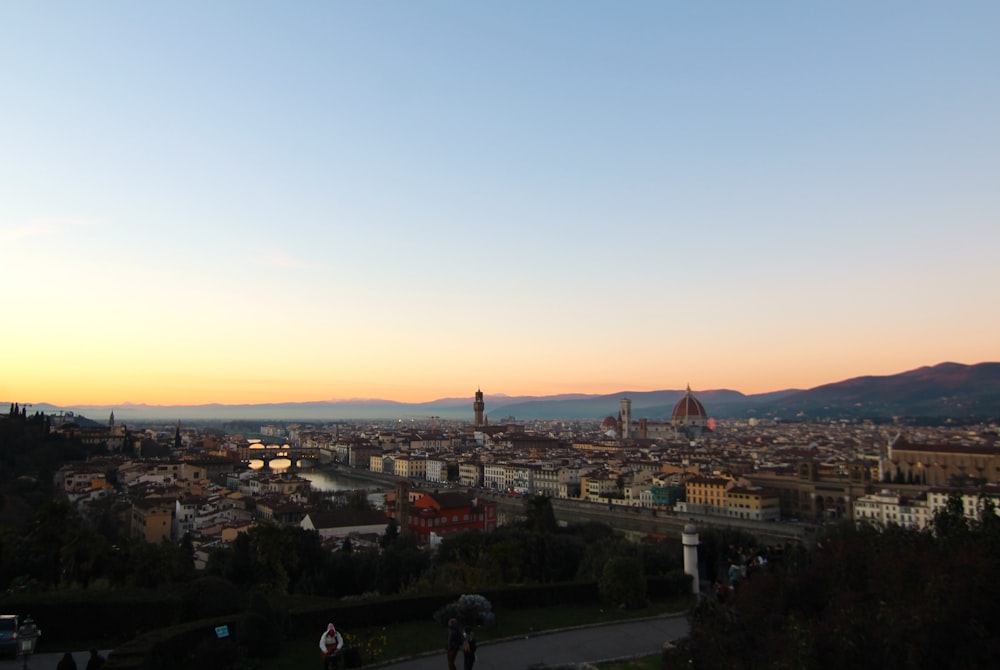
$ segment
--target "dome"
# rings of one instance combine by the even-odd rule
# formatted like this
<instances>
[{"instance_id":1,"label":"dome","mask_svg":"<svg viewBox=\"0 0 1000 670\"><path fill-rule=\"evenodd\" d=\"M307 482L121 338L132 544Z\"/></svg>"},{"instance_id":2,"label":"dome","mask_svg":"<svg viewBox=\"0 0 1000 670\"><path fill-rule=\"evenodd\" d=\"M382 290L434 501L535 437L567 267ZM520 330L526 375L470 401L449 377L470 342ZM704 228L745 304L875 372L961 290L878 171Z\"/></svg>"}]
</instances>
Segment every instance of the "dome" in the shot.
<instances>
[{"instance_id":1,"label":"dome","mask_svg":"<svg viewBox=\"0 0 1000 670\"><path fill-rule=\"evenodd\" d=\"M703 405L691 393L689 386L684 396L674 407L672 414L672 420L707 419L707 414Z\"/></svg>"},{"instance_id":2,"label":"dome","mask_svg":"<svg viewBox=\"0 0 1000 670\"><path fill-rule=\"evenodd\" d=\"M617 418L613 416L608 416L603 420L602 425L601 423L602 428L617 428Z\"/></svg>"}]
</instances>

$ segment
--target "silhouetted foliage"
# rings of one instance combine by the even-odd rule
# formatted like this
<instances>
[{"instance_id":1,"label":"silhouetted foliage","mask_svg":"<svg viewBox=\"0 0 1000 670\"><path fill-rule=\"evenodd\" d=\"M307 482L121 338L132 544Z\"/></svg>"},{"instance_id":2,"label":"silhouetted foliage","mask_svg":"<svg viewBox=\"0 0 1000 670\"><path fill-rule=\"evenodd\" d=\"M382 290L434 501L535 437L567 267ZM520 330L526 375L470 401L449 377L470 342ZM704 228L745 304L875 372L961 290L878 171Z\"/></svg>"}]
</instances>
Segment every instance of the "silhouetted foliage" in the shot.
<instances>
[{"instance_id":1,"label":"silhouetted foliage","mask_svg":"<svg viewBox=\"0 0 1000 670\"><path fill-rule=\"evenodd\" d=\"M282 643L288 626L288 617L287 612L274 606L261 593L255 593L251 600L250 611L243 620L239 638L241 642L247 646L248 653L251 657L264 658L270 658L275 656L280 652Z\"/></svg>"},{"instance_id":2,"label":"silhouetted foliage","mask_svg":"<svg viewBox=\"0 0 1000 670\"><path fill-rule=\"evenodd\" d=\"M525 499L525 511L527 519L527 528L535 532L544 534L555 532L558 526L552 505L551 497L543 495L536 495Z\"/></svg>"},{"instance_id":3,"label":"silhouetted foliage","mask_svg":"<svg viewBox=\"0 0 1000 670\"><path fill-rule=\"evenodd\" d=\"M405 532L394 543L384 549L379 557L375 577L376 590L385 595L397 594L410 584L416 582L424 573L430 565L430 559L428 553L418 546L415 536Z\"/></svg>"},{"instance_id":4,"label":"silhouetted foliage","mask_svg":"<svg viewBox=\"0 0 1000 670\"><path fill-rule=\"evenodd\" d=\"M452 618L456 619L464 626L482 626L493 622L495 618L490 601L482 595L476 594L463 594L456 601L449 603L435 611L431 618L444 626Z\"/></svg>"},{"instance_id":5,"label":"silhouetted foliage","mask_svg":"<svg viewBox=\"0 0 1000 670\"><path fill-rule=\"evenodd\" d=\"M224 616L241 611L245 605L244 593L230 581L216 576L199 577L185 585L183 593L185 617L190 620Z\"/></svg>"},{"instance_id":6,"label":"silhouetted foliage","mask_svg":"<svg viewBox=\"0 0 1000 670\"><path fill-rule=\"evenodd\" d=\"M703 600L692 614L691 651L697 668L845 668L849 667L908 668L992 668L1000 654L999 630L994 611L1000 588L995 578L1000 565L995 524L991 518L984 524L959 522L952 504L936 518L933 532L847 523L827 529L807 561L784 562L783 570L770 565L743 582L727 601Z\"/></svg>"},{"instance_id":7,"label":"silhouetted foliage","mask_svg":"<svg viewBox=\"0 0 1000 670\"><path fill-rule=\"evenodd\" d=\"M386 547L394 543L399 537L400 533L398 523L395 518L390 518L385 531L383 535L380 539L380 544L382 547Z\"/></svg>"},{"instance_id":8,"label":"silhouetted foliage","mask_svg":"<svg viewBox=\"0 0 1000 670\"><path fill-rule=\"evenodd\" d=\"M612 556L603 566L598 584L600 594L603 601L610 604L633 608L645 605L646 593L646 582L640 561L636 557L628 556Z\"/></svg>"},{"instance_id":9,"label":"silhouetted foliage","mask_svg":"<svg viewBox=\"0 0 1000 670\"><path fill-rule=\"evenodd\" d=\"M349 493L347 497L347 506L349 509L364 510L369 510L373 509L368 499L367 493L363 490L356 490Z\"/></svg>"}]
</instances>

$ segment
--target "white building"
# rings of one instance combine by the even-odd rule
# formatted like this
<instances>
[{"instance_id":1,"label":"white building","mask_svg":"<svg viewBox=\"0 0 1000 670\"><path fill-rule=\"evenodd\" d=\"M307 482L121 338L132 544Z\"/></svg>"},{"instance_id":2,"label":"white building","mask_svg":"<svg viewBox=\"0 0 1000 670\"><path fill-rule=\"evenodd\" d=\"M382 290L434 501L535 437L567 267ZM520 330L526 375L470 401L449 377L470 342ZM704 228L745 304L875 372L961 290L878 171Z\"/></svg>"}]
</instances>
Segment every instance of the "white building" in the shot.
<instances>
[{"instance_id":1,"label":"white building","mask_svg":"<svg viewBox=\"0 0 1000 670\"><path fill-rule=\"evenodd\" d=\"M489 463L484 465L483 470L483 486L488 489L499 490L506 490L506 469L507 467L505 463Z\"/></svg>"},{"instance_id":2,"label":"white building","mask_svg":"<svg viewBox=\"0 0 1000 670\"><path fill-rule=\"evenodd\" d=\"M426 468L425 477L428 481L441 483L447 481L447 462L442 459L429 457L426 460Z\"/></svg>"},{"instance_id":3,"label":"white building","mask_svg":"<svg viewBox=\"0 0 1000 670\"><path fill-rule=\"evenodd\" d=\"M853 505L854 517L855 521L867 521L883 525L895 524L903 527L921 529L932 526L935 513L946 510L948 501L954 490L943 488L934 488L911 498L896 491L886 489L858 498ZM987 490L962 492L961 497L963 512L966 519L975 520L979 518L986 498L993 499L996 513L1000 514L1000 489L994 487Z\"/></svg>"}]
</instances>

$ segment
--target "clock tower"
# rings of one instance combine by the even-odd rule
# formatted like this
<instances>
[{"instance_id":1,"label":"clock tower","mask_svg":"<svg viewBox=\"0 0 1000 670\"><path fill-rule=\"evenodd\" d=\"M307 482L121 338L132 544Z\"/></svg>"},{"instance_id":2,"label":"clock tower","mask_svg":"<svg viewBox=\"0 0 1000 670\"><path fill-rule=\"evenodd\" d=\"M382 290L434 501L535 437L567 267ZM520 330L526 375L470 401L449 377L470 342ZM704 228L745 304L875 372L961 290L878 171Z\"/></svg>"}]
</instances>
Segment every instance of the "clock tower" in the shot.
<instances>
[{"instance_id":1,"label":"clock tower","mask_svg":"<svg viewBox=\"0 0 1000 670\"><path fill-rule=\"evenodd\" d=\"M484 413L485 405L482 390L477 390L473 407L474 409L474 427L480 427L484 425Z\"/></svg>"}]
</instances>

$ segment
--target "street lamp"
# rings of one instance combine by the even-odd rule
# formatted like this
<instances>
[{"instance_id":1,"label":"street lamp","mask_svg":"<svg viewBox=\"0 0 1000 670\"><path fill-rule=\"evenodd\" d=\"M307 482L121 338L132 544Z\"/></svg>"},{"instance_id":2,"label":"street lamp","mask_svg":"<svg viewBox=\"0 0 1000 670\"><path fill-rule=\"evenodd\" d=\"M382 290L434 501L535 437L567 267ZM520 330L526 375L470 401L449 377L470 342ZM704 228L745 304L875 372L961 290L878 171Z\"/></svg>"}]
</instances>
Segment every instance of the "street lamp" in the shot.
<instances>
[{"instance_id":1,"label":"street lamp","mask_svg":"<svg viewBox=\"0 0 1000 670\"><path fill-rule=\"evenodd\" d=\"M37 626L29 615L25 619L18 631L18 652L24 657L23 668L27 670L28 664L28 656L34 653L38 638L42 635Z\"/></svg>"}]
</instances>

